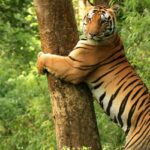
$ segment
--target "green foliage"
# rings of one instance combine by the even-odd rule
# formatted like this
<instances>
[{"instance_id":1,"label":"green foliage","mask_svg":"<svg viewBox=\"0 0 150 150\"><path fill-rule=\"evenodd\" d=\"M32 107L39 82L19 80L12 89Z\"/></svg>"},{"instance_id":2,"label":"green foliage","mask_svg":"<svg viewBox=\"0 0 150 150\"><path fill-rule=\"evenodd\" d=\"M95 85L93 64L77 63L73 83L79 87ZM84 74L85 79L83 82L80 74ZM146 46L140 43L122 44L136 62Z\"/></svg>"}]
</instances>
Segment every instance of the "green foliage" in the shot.
<instances>
[{"instance_id":1,"label":"green foliage","mask_svg":"<svg viewBox=\"0 0 150 150\"><path fill-rule=\"evenodd\" d=\"M0 39L0 114L0 149L13 150L52 150L56 149L56 144L51 112L51 105L47 88L47 82L45 77L38 77L36 69L36 56L40 48L39 36L37 28L37 23L32 2L28 0L0 0ZM114 3L119 1L121 5L121 9L118 20L118 28L124 43L127 56L132 64L143 79L146 85L150 88L150 66L149 68L150 60L150 32L149 34L150 26L149 20L150 12L150 0L145 0L141 1L131 0L124 1L124 3L117 0L113 0ZM96 102L95 104L98 126L100 130L103 147L104 150L121 150L124 142L124 135L120 128L110 121L97 104ZM79 8L77 1L75 1L76 9Z\"/></svg>"},{"instance_id":2,"label":"green foliage","mask_svg":"<svg viewBox=\"0 0 150 150\"><path fill-rule=\"evenodd\" d=\"M6 1L1 0L0 11L0 40L0 79L0 149L13 150L19 150L23 149L30 150L37 149L37 150L41 149L45 150L51 147L56 147L55 141L55 137L53 128L51 111L48 91L45 78L38 77L35 65L37 52L39 51L39 37L37 27L37 22L35 17L35 13L31 2L27 0L26 1L22 0L4 0Z\"/></svg>"},{"instance_id":3,"label":"green foliage","mask_svg":"<svg viewBox=\"0 0 150 150\"><path fill-rule=\"evenodd\" d=\"M98 123L99 132L101 137L102 147L103 145L103 150L123 150L124 140L125 140L125 136L122 130L114 123L110 120L110 119L104 112L100 107L96 101L95 103L95 107L97 119L97 125Z\"/></svg>"},{"instance_id":4,"label":"green foliage","mask_svg":"<svg viewBox=\"0 0 150 150\"><path fill-rule=\"evenodd\" d=\"M121 29L121 35L123 39L124 42L127 55L131 63L135 68L140 76L142 77L144 81L150 89L150 82L149 84L150 78L149 74L150 72L150 66L149 68L150 60L150 50L149 52L150 45L150 41L149 36L150 38L150 33L148 32L150 28L149 18L150 14L150 10L149 9L145 9L142 14L140 14L136 12L130 12L130 15L129 13L127 14L131 16L126 18L124 21L125 26Z\"/></svg>"}]
</instances>

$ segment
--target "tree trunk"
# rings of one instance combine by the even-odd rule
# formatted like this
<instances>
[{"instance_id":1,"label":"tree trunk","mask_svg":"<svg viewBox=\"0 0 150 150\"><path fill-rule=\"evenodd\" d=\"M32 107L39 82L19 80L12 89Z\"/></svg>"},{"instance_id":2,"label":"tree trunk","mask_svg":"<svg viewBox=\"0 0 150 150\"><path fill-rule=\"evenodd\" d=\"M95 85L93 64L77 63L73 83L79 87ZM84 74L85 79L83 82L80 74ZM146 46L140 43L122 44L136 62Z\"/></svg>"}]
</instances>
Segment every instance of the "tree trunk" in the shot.
<instances>
[{"instance_id":1,"label":"tree trunk","mask_svg":"<svg viewBox=\"0 0 150 150\"><path fill-rule=\"evenodd\" d=\"M75 150L84 146L89 147L93 150L101 150L100 139L97 127L95 114L93 106L92 97L90 93L88 88L83 84L75 86L71 84L56 79L50 75L46 75L48 76L48 83L51 95L52 108L55 127L56 134L56 138L58 150L62 150L63 147L68 147L71 149L75 148ZM40 34L42 49L45 53L53 53L61 55L67 55L74 46L78 40L77 30L73 10L71 0L34 0L35 7L36 9L39 26Z\"/></svg>"}]
</instances>

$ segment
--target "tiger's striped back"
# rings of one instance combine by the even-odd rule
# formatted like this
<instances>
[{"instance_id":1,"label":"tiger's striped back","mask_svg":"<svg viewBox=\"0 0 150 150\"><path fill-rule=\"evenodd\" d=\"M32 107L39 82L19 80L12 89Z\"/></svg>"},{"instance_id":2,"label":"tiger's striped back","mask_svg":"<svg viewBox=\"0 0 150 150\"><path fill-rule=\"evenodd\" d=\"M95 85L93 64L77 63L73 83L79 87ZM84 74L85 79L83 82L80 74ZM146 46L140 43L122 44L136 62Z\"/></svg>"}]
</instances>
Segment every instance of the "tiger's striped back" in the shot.
<instances>
[{"instance_id":1,"label":"tiger's striped back","mask_svg":"<svg viewBox=\"0 0 150 150\"><path fill-rule=\"evenodd\" d=\"M94 96L98 101L103 108L107 115L123 129L126 134L126 141L125 150L150 150L150 95L147 88L142 81L128 61L124 53L123 44L119 36L115 31L115 13L110 12L105 8L99 7L100 11L99 12L95 11L98 10L98 5L95 9L91 10L87 16L86 20L84 33L86 34L87 39L79 41L76 47L84 48L92 51L93 55L96 54L95 60L93 64L81 66L81 69L88 70L92 70L93 67L93 72L85 79L90 88ZM97 14L103 19L107 20L107 24L109 23L111 27L106 27L104 31L99 29L95 24L98 19ZM107 30L108 28L107 34L103 33ZM92 27L92 22L94 24ZM109 22L111 19L111 23Z\"/></svg>"},{"instance_id":2,"label":"tiger's striped back","mask_svg":"<svg viewBox=\"0 0 150 150\"><path fill-rule=\"evenodd\" d=\"M86 82L87 82L93 94L105 111L111 118L115 122L120 125L122 129L126 132L127 136L127 140L126 149L130 150L149 150L150 146L149 144L150 136L150 126L149 121L150 117L150 96L146 87L143 83L140 78L132 67L129 63L122 50L123 50L122 42L118 40L118 44L116 49L112 53L108 53L106 47L104 50L106 54L105 54L103 61L98 62L92 65L96 65L96 70L90 74L87 78ZM88 68L94 66L84 66L84 69ZM142 147L145 146L145 148Z\"/></svg>"}]
</instances>

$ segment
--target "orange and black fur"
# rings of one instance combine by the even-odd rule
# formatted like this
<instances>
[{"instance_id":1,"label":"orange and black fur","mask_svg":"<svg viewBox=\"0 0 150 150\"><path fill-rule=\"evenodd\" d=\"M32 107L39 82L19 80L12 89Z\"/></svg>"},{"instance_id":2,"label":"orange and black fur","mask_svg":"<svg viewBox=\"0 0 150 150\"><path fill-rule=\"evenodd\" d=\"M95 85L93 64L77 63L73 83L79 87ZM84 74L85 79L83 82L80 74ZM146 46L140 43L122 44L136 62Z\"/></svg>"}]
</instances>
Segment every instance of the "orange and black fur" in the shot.
<instances>
[{"instance_id":1,"label":"orange and black fur","mask_svg":"<svg viewBox=\"0 0 150 150\"><path fill-rule=\"evenodd\" d=\"M118 7L108 8L101 6L95 6L88 12L83 21L83 32L85 38L80 40L75 47L71 53L67 56L61 56L50 54L45 54L41 52L38 56L38 67L39 73L43 73L45 69L50 73L64 80L72 83L77 84L81 82L86 82L91 90L94 96L102 106L104 110L110 117L115 122L122 128L127 135L126 140L125 150L150 150L150 95L147 88L142 81L135 71L129 63L124 53L124 49L123 44L118 34L115 29L116 27L116 21L115 12Z\"/></svg>"}]
</instances>

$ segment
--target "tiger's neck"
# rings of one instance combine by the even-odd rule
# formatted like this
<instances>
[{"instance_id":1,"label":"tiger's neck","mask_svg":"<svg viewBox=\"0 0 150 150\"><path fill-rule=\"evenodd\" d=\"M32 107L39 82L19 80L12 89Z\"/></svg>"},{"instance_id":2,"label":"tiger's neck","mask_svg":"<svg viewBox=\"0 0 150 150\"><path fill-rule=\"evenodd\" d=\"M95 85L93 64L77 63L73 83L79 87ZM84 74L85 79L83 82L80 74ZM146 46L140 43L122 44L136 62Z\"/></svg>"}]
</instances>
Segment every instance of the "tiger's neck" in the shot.
<instances>
[{"instance_id":1,"label":"tiger's neck","mask_svg":"<svg viewBox=\"0 0 150 150\"><path fill-rule=\"evenodd\" d=\"M110 36L103 38L105 39L97 40L88 39L85 37L82 38L81 36L81 40L79 42L81 41L86 44L91 45L102 47L106 47L105 48L112 46L111 47L117 46L118 42L119 44L121 40L120 37L116 31L115 33Z\"/></svg>"}]
</instances>

